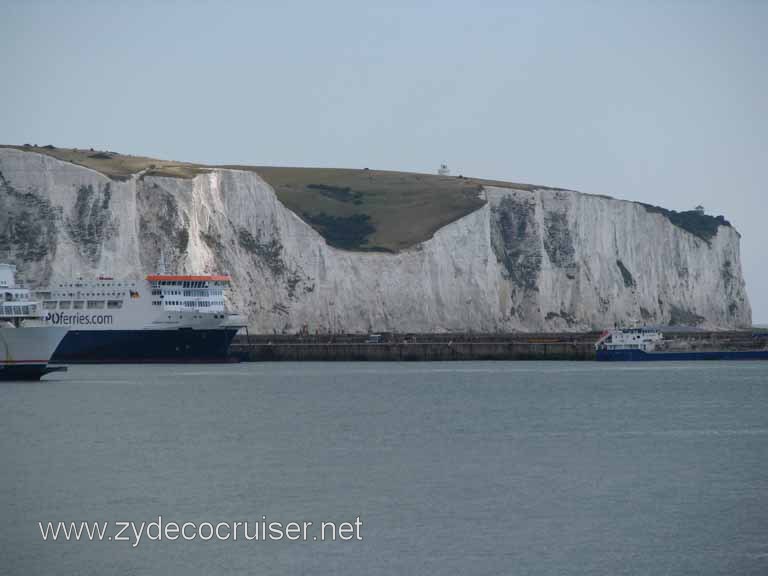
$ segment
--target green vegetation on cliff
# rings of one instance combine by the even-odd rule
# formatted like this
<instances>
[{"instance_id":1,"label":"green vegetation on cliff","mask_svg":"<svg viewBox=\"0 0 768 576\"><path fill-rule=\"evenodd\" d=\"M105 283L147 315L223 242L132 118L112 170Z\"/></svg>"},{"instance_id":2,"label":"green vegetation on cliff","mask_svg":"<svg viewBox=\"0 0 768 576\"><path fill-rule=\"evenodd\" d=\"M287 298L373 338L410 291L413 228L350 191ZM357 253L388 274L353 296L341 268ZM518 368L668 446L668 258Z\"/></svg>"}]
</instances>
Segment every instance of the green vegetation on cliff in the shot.
<instances>
[{"instance_id":1,"label":"green vegetation on cliff","mask_svg":"<svg viewBox=\"0 0 768 576\"><path fill-rule=\"evenodd\" d=\"M708 243L717 233L719 226L725 226L729 227L732 225L722 216L711 216L694 210L679 212L652 205L640 203L648 212L661 214L668 218L673 224L683 229Z\"/></svg>"},{"instance_id":2,"label":"green vegetation on cliff","mask_svg":"<svg viewBox=\"0 0 768 576\"><path fill-rule=\"evenodd\" d=\"M438 229L472 212L485 204L480 195L482 186L470 179L432 175L370 170L261 167L250 168L236 167L254 170L274 188L280 200L290 209L321 233L330 244L343 249L398 251L430 238Z\"/></svg>"}]
</instances>

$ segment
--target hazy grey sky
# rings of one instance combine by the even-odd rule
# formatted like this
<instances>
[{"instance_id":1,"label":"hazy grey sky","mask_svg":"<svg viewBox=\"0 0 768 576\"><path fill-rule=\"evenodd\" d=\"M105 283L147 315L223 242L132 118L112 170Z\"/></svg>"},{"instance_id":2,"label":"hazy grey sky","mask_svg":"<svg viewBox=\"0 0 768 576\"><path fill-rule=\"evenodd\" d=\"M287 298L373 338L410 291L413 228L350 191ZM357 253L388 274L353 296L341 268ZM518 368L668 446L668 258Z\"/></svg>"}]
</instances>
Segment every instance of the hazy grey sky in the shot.
<instances>
[{"instance_id":1,"label":"hazy grey sky","mask_svg":"<svg viewBox=\"0 0 768 576\"><path fill-rule=\"evenodd\" d=\"M199 162L380 168L432 172L442 160L462 174L559 186L687 210L701 202L711 214L725 214L742 233L742 256L755 322L768 322L768 223L765 216L768 157L768 2L399 2L327 1L309 2L49 2L0 0L0 142L103 148L128 153Z\"/></svg>"}]
</instances>

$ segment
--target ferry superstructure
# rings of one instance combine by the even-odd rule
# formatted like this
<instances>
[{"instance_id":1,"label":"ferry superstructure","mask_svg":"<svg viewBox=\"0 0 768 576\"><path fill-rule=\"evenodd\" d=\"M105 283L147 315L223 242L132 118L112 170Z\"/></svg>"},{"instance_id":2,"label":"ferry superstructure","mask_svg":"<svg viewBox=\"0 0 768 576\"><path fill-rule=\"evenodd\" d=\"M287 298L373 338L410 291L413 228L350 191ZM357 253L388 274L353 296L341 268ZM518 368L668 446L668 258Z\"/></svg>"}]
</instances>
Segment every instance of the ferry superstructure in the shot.
<instances>
[{"instance_id":1,"label":"ferry superstructure","mask_svg":"<svg viewBox=\"0 0 768 576\"><path fill-rule=\"evenodd\" d=\"M649 328L630 328L605 331L595 345L596 359L600 361L680 361L703 360L768 360L768 349L744 350L693 350L673 349L660 330Z\"/></svg>"},{"instance_id":2,"label":"ferry superstructure","mask_svg":"<svg viewBox=\"0 0 768 576\"><path fill-rule=\"evenodd\" d=\"M70 327L69 332L55 353L52 361L66 363L192 362L216 362L225 360L233 336L246 324L242 316L227 312L223 294L230 286L230 277L222 275L180 275L154 274L142 279L116 279L102 275L93 280L79 279L59 282L35 292L53 325Z\"/></svg>"},{"instance_id":3,"label":"ferry superstructure","mask_svg":"<svg viewBox=\"0 0 768 576\"><path fill-rule=\"evenodd\" d=\"M0 263L0 380L37 380L45 374L55 370L48 365L49 360L67 333L69 328L51 326L43 320L43 310L41 302L34 300L29 290L17 285L15 279L16 266Z\"/></svg>"}]
</instances>

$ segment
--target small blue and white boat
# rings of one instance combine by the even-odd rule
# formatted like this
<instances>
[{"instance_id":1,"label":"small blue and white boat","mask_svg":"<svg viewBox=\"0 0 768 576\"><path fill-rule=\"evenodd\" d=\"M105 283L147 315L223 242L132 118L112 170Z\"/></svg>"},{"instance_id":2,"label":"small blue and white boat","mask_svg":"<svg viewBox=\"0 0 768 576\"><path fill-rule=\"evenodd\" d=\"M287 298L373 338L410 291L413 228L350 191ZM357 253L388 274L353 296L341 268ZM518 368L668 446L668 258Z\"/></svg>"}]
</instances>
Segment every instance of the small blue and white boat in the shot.
<instances>
[{"instance_id":1,"label":"small blue and white boat","mask_svg":"<svg viewBox=\"0 0 768 576\"><path fill-rule=\"evenodd\" d=\"M768 349L740 350L693 350L671 349L662 332L656 329L648 328L630 328L605 331L595 345L596 353L596 359L600 361L681 361L704 360L768 360Z\"/></svg>"}]
</instances>

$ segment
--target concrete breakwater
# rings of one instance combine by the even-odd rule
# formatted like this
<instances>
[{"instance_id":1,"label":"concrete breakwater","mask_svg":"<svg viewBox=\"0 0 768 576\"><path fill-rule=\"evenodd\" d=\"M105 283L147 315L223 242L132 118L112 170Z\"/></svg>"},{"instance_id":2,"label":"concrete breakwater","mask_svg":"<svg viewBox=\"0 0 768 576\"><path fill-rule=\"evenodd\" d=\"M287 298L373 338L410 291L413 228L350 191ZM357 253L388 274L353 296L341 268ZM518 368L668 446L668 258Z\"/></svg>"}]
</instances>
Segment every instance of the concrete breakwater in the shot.
<instances>
[{"instance_id":1,"label":"concrete breakwater","mask_svg":"<svg viewBox=\"0 0 768 576\"><path fill-rule=\"evenodd\" d=\"M594 360L594 343L599 333L582 334L505 334L453 334L385 335L301 336L260 336L238 337L232 344L231 355L238 360L247 361L439 361L464 360Z\"/></svg>"},{"instance_id":2,"label":"concrete breakwater","mask_svg":"<svg viewBox=\"0 0 768 576\"><path fill-rule=\"evenodd\" d=\"M233 342L230 353L234 360L247 361L440 361L465 360L595 360L594 344L600 336L599 332L576 333L444 334L307 335L260 335L238 336ZM709 331L679 332L665 331L666 338L679 350L741 350L768 348L768 333L745 331Z\"/></svg>"}]
</instances>

